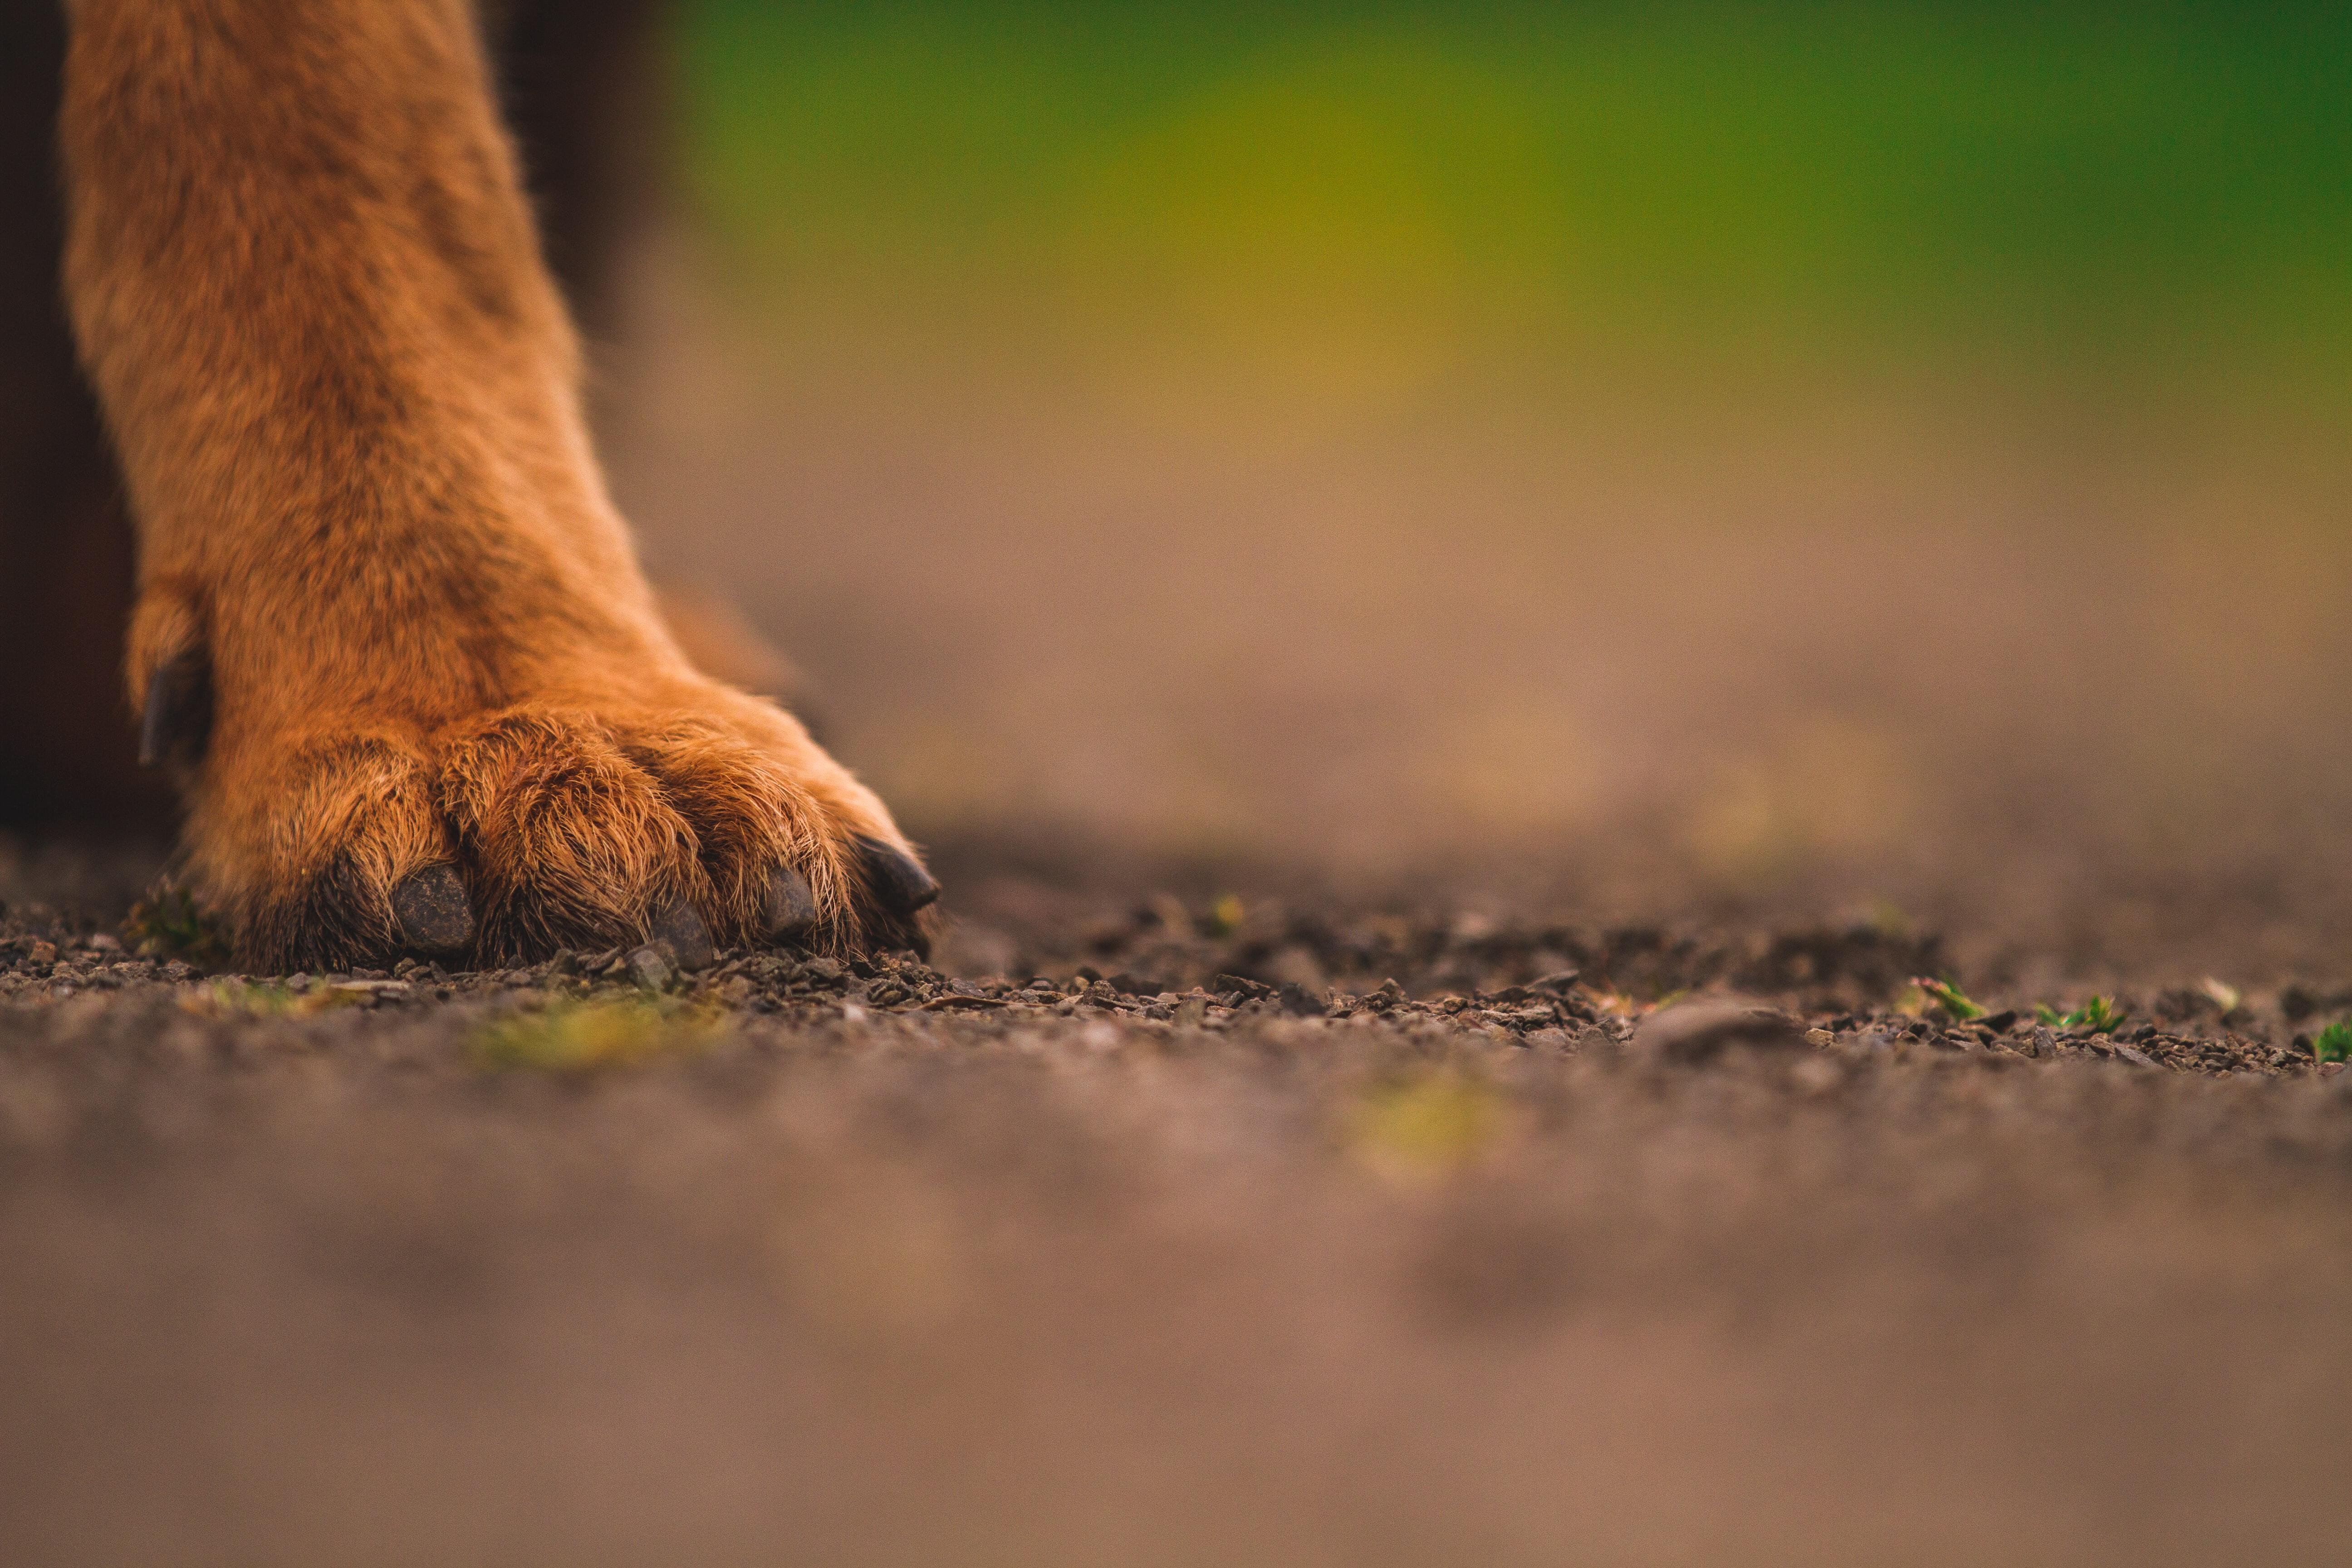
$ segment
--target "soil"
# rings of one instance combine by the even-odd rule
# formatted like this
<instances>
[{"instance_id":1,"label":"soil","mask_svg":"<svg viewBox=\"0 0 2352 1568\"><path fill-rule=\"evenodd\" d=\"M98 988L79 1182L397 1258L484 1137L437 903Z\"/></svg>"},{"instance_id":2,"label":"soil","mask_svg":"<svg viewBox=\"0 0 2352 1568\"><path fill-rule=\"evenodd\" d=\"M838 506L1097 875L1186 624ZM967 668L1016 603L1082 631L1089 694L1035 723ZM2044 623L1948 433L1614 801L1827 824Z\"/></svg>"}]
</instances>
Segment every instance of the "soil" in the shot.
<instances>
[{"instance_id":1,"label":"soil","mask_svg":"<svg viewBox=\"0 0 2352 1568\"><path fill-rule=\"evenodd\" d=\"M1112 407L1061 375L893 378L814 326L767 381L662 330L615 485L665 575L720 585L814 678L831 744L932 848L950 918L928 963L739 953L683 977L659 951L577 954L526 972L238 977L141 953L121 921L158 859L121 846L0 846L0 1563L39 1564L2297 1564L2343 1561L2352 1342L2352 1079L2315 1049L2352 1008L2352 531L2341 433L2284 416L2209 429L1833 400L1727 428L1702 405L1517 410L1505 401L1265 418L1213 387ZM1984 1016L1934 1005L1917 979L1955 983Z\"/></svg>"},{"instance_id":2,"label":"soil","mask_svg":"<svg viewBox=\"0 0 2352 1568\"><path fill-rule=\"evenodd\" d=\"M2330 973L2284 974L2239 994L2157 961L2120 972L2109 1028L2037 1022L2036 1003L1988 933L1685 904L1679 920L1624 926L1559 900L1313 888L1272 870L1048 867L982 844L947 849L955 917L931 963L737 952L683 975L657 951L565 955L531 970L249 978L137 952L119 922L137 856L17 858L0 931L0 1529L21 1563L2317 1563L2341 1560L2341 1414L2352 1405L2352 1085L2311 1041L2352 996ZM1962 1022L1911 984L1949 974L1988 1015Z\"/></svg>"}]
</instances>

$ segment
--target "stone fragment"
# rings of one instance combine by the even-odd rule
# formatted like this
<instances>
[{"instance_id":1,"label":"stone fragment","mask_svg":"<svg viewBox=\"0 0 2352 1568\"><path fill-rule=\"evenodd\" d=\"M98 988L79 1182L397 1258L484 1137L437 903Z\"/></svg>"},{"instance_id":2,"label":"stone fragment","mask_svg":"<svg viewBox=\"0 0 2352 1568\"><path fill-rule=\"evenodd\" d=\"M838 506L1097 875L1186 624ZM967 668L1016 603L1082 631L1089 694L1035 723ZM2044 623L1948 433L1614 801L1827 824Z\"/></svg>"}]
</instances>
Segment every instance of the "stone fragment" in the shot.
<instances>
[{"instance_id":1,"label":"stone fragment","mask_svg":"<svg viewBox=\"0 0 2352 1568\"><path fill-rule=\"evenodd\" d=\"M649 992L663 992L674 982L675 974L671 964L661 947L648 942L632 951L625 958L626 972L638 986Z\"/></svg>"},{"instance_id":2,"label":"stone fragment","mask_svg":"<svg viewBox=\"0 0 2352 1568\"><path fill-rule=\"evenodd\" d=\"M1802 1048L1805 1044L1799 1024L1786 1014L1759 1003L1736 998L1704 998L1663 1008L1644 1018L1635 1029L1633 1043L1634 1049L1671 1062L1694 1063L1710 1060L1733 1046L1769 1049Z\"/></svg>"},{"instance_id":3,"label":"stone fragment","mask_svg":"<svg viewBox=\"0 0 2352 1568\"><path fill-rule=\"evenodd\" d=\"M1320 1016L1327 1011L1328 1002L1321 994L1297 982L1286 982L1279 989L1276 1005L1283 1013L1298 1016Z\"/></svg>"}]
</instances>

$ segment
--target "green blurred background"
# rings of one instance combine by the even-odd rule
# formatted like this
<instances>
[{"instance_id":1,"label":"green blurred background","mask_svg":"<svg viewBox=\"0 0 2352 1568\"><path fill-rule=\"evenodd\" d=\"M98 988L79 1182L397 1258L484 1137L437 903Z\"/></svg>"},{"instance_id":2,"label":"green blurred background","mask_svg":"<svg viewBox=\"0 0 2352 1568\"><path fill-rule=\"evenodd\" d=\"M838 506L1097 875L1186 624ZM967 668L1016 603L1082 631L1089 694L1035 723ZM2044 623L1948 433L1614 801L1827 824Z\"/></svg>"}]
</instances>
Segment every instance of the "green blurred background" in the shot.
<instances>
[{"instance_id":1,"label":"green blurred background","mask_svg":"<svg viewBox=\"0 0 2352 1568\"><path fill-rule=\"evenodd\" d=\"M2352 7L2025 5L917 5L877 7L688 0L678 34L691 188L744 300L867 326L866 352L1055 354L1206 375L1237 391L1342 400L1425 392L1466 375L1538 390L1601 360L1739 378L1786 371L2137 383L2198 398L2286 383L2341 398L2352 340Z\"/></svg>"},{"instance_id":2,"label":"green blurred background","mask_svg":"<svg viewBox=\"0 0 2352 1568\"><path fill-rule=\"evenodd\" d=\"M657 569L728 593L816 678L838 747L934 846L1047 841L1340 875L1542 875L1588 901L1656 910L1673 889L1925 908L1972 887L2053 910L2059 883L2091 890L2111 931L2250 906L2150 891L2137 926L2112 906L2122 883L2193 869L2271 909L2280 879L2352 878L2352 9L2199 5L814 5L688 0L675 18L683 198L631 362L615 471Z\"/></svg>"}]
</instances>

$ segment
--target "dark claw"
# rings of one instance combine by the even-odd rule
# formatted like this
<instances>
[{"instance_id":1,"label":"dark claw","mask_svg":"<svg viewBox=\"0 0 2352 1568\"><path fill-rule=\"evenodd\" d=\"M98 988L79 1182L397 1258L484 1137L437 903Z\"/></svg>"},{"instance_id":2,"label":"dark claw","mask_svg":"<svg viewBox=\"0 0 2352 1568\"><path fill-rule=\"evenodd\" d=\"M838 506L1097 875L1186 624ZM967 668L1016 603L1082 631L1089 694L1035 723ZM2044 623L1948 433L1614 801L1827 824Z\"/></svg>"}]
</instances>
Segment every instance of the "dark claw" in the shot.
<instances>
[{"instance_id":1,"label":"dark claw","mask_svg":"<svg viewBox=\"0 0 2352 1568\"><path fill-rule=\"evenodd\" d=\"M469 950L475 940L475 921L462 883L451 866L437 863L419 870L400 883L392 894L392 909L404 949L428 959L451 956Z\"/></svg>"},{"instance_id":2,"label":"dark claw","mask_svg":"<svg viewBox=\"0 0 2352 1568\"><path fill-rule=\"evenodd\" d=\"M682 971L696 971L709 966L715 958L714 947L703 921L689 904L680 903L673 906L655 921L649 933L649 942L667 946L677 968Z\"/></svg>"},{"instance_id":3,"label":"dark claw","mask_svg":"<svg viewBox=\"0 0 2352 1568\"><path fill-rule=\"evenodd\" d=\"M199 652L186 652L160 664L151 678L141 726L139 763L151 768L169 762L192 765L200 761L206 748L212 719L212 695L207 661Z\"/></svg>"},{"instance_id":4,"label":"dark claw","mask_svg":"<svg viewBox=\"0 0 2352 1568\"><path fill-rule=\"evenodd\" d=\"M940 886L919 864L903 851L877 838L861 837L858 842L867 884L877 900L891 912L903 918L934 902L940 896Z\"/></svg>"},{"instance_id":5,"label":"dark claw","mask_svg":"<svg viewBox=\"0 0 2352 1568\"><path fill-rule=\"evenodd\" d=\"M764 910L764 929L770 941L780 941L803 932L814 923L817 912L814 897L808 882L799 872L788 867L777 869L769 884Z\"/></svg>"}]
</instances>

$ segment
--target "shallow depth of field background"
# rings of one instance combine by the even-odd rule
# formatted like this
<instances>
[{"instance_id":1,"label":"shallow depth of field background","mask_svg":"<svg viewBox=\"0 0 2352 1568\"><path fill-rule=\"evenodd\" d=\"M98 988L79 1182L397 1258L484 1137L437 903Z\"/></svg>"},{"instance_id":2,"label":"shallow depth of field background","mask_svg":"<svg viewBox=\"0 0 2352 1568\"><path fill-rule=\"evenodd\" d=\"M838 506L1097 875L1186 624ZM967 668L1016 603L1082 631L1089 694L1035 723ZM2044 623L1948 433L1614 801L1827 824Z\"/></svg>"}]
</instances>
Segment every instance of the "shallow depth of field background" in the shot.
<instances>
[{"instance_id":1,"label":"shallow depth of field background","mask_svg":"<svg viewBox=\"0 0 2352 1568\"><path fill-rule=\"evenodd\" d=\"M673 1059L604 1071L485 1069L477 1050L572 981L485 974L379 1005L260 1016L197 984L126 981L88 947L37 957L37 902L109 870L68 844L0 850L9 928L0 1105L0 1559L67 1563L1244 1564L2335 1563L2345 1558L2344 1414L2352 1405L2352 1074L2307 1073L2295 1037L2352 1005L2352 8L1822 5L843 5L677 0L675 201L646 236L628 320L596 355L614 485L658 573L729 594L816 679L829 738L896 805L949 884L940 967L965 977L1108 967L1139 994L1215 964L1367 991L1385 967L1423 998L1583 965L1587 996L1780 973L1836 1045L1687 1066L1531 1031L1534 1011L1171 1021L879 998L701 989ZM2226 984L2247 1006L2187 1072L1887 1041L1886 1018L1823 1013L1942 963L1996 1009L2113 995L2166 1026Z\"/></svg>"},{"instance_id":2,"label":"shallow depth of field background","mask_svg":"<svg viewBox=\"0 0 2352 1568\"><path fill-rule=\"evenodd\" d=\"M1738 900L1791 889L1920 910L1995 861L2009 900L2104 864L2105 920L2195 925L2231 887L2258 912L2282 880L2336 877L2352 814L2351 702L2352 21L2340 7L2011 5L810 5L683 0L676 26L677 210L646 254L633 329L605 356L617 486L659 571L729 592L817 679L835 743L930 842L1059 844L1382 879L1473 862L1639 906L1664 877ZM2187 910L2164 891L2176 872L2208 890Z\"/></svg>"}]
</instances>

